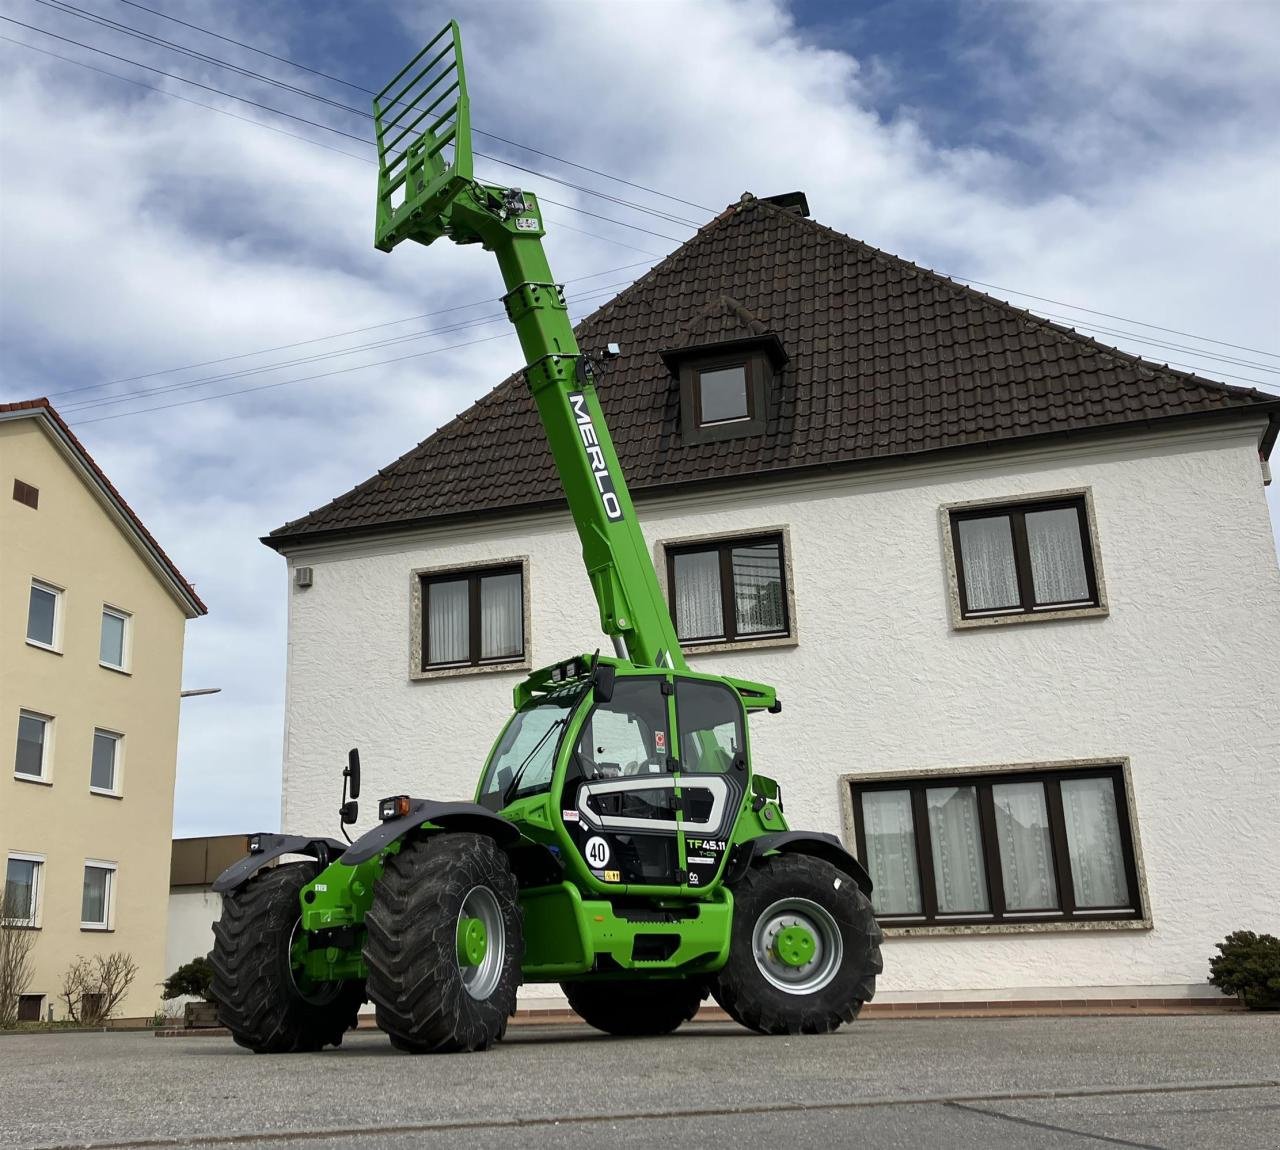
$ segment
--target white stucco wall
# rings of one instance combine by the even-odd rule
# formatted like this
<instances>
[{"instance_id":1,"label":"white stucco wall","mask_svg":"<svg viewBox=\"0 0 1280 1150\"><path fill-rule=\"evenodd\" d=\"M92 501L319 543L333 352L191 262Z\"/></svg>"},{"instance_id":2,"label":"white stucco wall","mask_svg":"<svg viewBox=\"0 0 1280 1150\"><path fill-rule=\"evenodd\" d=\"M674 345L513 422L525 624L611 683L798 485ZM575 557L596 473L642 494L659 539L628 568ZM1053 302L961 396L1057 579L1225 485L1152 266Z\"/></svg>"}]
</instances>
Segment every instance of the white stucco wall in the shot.
<instances>
[{"instance_id":1,"label":"white stucco wall","mask_svg":"<svg viewBox=\"0 0 1280 1150\"><path fill-rule=\"evenodd\" d=\"M221 896L204 887L179 887L170 889L168 905L168 929L165 966L165 976L172 974L177 968L198 956L207 955L214 945L213 925L221 915Z\"/></svg>"},{"instance_id":2,"label":"white stucco wall","mask_svg":"<svg viewBox=\"0 0 1280 1150\"><path fill-rule=\"evenodd\" d=\"M790 534L798 646L701 656L695 666L776 684L784 713L752 720L756 768L782 781L791 825L845 834L843 775L1111 757L1130 760L1136 830L1145 862L1152 930L895 938L887 943L884 998L1028 997L1053 988L1115 996L1202 993L1213 944L1232 929L1280 930L1280 582L1257 461L1258 424L1107 441L1071 441L1051 449L753 487L745 492L645 501L639 507L648 542L787 524ZM367 795L362 826L370 826L377 796L404 791L444 798L468 798L488 749L509 710L513 673L415 681L408 678L410 572L416 568L529 556L534 667L604 645L567 512L296 552L289 561L314 567L314 586L291 590L283 822L287 832L333 833L345 751L361 746ZM1098 618L955 631L950 625L939 513L942 504L1085 486L1091 490L1111 614Z\"/></svg>"}]
</instances>

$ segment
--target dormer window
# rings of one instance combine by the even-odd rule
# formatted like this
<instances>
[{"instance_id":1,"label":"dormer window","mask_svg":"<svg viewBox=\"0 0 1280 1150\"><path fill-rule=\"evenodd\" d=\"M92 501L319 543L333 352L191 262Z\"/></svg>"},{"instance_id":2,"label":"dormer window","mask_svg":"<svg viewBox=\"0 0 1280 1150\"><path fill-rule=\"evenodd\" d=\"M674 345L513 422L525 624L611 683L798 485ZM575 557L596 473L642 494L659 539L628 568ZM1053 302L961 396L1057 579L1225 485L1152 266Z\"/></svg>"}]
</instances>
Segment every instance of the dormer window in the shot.
<instances>
[{"instance_id":1,"label":"dormer window","mask_svg":"<svg viewBox=\"0 0 1280 1150\"><path fill-rule=\"evenodd\" d=\"M697 410L695 418L699 427L735 422L751 418L751 407L747 368L745 364L735 364L727 366L695 371L694 395Z\"/></svg>"},{"instance_id":2,"label":"dormer window","mask_svg":"<svg viewBox=\"0 0 1280 1150\"><path fill-rule=\"evenodd\" d=\"M761 435L767 431L770 396L775 376L788 359L779 339L765 323L725 296L711 302L681 334L680 343L660 353L678 380L681 432L685 444Z\"/></svg>"}]
</instances>

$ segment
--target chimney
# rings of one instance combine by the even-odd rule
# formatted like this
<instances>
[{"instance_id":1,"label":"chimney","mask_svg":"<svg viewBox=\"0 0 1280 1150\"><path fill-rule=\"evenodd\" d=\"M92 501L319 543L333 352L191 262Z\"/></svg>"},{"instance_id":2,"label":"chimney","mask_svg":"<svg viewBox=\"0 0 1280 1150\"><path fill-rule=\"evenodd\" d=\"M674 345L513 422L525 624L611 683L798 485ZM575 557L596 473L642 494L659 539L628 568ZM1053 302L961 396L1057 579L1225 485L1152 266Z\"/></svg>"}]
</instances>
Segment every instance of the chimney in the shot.
<instances>
[{"instance_id":1,"label":"chimney","mask_svg":"<svg viewBox=\"0 0 1280 1150\"><path fill-rule=\"evenodd\" d=\"M771 196L762 197L763 201L792 212L805 218L810 216L809 208L805 194L801 191L794 191Z\"/></svg>"}]
</instances>

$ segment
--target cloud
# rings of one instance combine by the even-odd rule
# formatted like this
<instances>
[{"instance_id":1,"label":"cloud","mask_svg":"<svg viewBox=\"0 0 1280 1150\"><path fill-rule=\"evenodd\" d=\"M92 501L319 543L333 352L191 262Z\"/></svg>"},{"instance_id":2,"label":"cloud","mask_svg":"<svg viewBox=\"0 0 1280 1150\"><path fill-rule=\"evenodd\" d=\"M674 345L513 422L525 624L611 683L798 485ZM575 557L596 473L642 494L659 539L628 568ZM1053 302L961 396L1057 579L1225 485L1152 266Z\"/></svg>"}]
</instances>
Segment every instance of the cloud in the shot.
<instances>
[{"instance_id":1,"label":"cloud","mask_svg":"<svg viewBox=\"0 0 1280 1150\"><path fill-rule=\"evenodd\" d=\"M256 537L367 478L520 365L512 338L439 351L506 330L479 326L103 407L76 407L105 393L69 388L382 324L373 331L116 386L109 397L419 333L499 313L496 305L388 324L500 295L494 262L476 249L402 247L390 258L372 250L372 164L15 48L0 44L0 260L4 395L50 394L213 609L188 629L187 685L224 687L221 695L184 702L177 821L181 834L271 827L278 817L286 597L282 564ZM1270 6L1105 4L986 6L954 24L946 84L914 84L908 45L838 39L843 24L814 31L773 0L469 5L464 29L475 124L717 210L747 189L762 195L802 188L820 221L932 267L1255 347L1276 348L1277 158L1272 119L1280 38ZM449 16L445 6L248 6L189 4L182 16L347 76L387 77ZM556 274L570 280L672 249L673 242L552 207L549 247ZM480 171L660 233L685 238L693 231L482 161ZM420 351L431 355L147 415L88 423L122 411L307 376ZM239 80L237 91L359 134L362 119ZM188 89L182 94L359 154L371 148ZM562 176L702 222L709 213L559 166ZM113 50L174 70L175 61L158 47L112 40ZM218 41L203 49L277 75L284 69ZM942 92L981 118L962 132L939 109ZM481 138L483 151L543 168L554 164ZM214 68L185 61L180 69L214 86L232 83ZM570 285L571 297L638 273L637 269ZM63 21L67 34L108 43L83 23ZM195 43L182 29L152 23L157 33ZM1160 360L1176 351L1130 344ZM171 81L134 73L145 82L180 91ZM362 94L327 89L363 107Z\"/></svg>"}]
</instances>

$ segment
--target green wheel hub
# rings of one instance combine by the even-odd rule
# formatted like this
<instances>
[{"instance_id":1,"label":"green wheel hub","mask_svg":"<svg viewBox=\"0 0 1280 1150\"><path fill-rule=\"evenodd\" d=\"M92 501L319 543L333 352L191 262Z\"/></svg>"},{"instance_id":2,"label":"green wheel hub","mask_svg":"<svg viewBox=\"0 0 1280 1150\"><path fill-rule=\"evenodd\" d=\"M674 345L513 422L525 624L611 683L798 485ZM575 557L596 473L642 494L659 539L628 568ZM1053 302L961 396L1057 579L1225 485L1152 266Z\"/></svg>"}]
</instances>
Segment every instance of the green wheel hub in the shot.
<instances>
[{"instance_id":1,"label":"green wheel hub","mask_svg":"<svg viewBox=\"0 0 1280 1150\"><path fill-rule=\"evenodd\" d=\"M804 925L794 924L786 927L777 934L773 941L773 948L778 959L788 967L802 967L813 958L816 948L815 940L812 933Z\"/></svg>"},{"instance_id":2,"label":"green wheel hub","mask_svg":"<svg viewBox=\"0 0 1280 1150\"><path fill-rule=\"evenodd\" d=\"M488 935L483 920L475 917L461 917L458 922L457 939L457 952L460 965L464 967L477 967L482 964L488 951Z\"/></svg>"}]
</instances>

